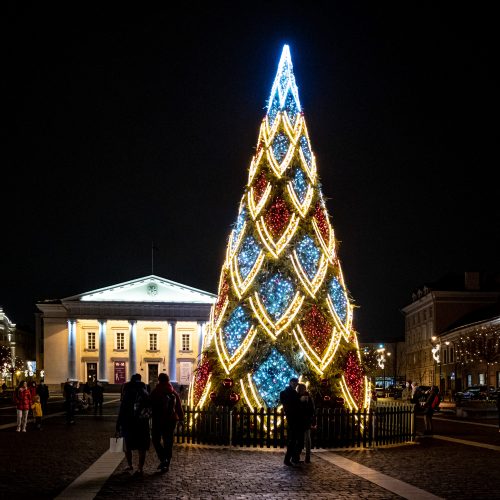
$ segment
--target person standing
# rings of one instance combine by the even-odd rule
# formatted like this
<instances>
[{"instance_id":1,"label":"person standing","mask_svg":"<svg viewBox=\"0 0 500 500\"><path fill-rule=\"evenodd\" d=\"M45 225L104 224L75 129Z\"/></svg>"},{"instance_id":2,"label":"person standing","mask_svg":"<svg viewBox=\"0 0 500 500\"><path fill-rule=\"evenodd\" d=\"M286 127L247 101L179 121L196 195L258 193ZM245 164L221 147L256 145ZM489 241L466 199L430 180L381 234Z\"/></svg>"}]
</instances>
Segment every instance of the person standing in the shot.
<instances>
[{"instance_id":1,"label":"person standing","mask_svg":"<svg viewBox=\"0 0 500 500\"><path fill-rule=\"evenodd\" d=\"M31 407L35 421L35 426L37 430L41 430L41 426L42 418L43 413L39 395L35 395Z\"/></svg>"},{"instance_id":2,"label":"person standing","mask_svg":"<svg viewBox=\"0 0 500 500\"><path fill-rule=\"evenodd\" d=\"M125 454L128 466L126 470L133 470L132 459L132 450L138 450L139 458L138 468L134 475L138 476L142 476L146 453L150 446L150 433L149 414L147 410L150 408L150 397L145 385L141 380L141 374L133 374L129 383L124 384L118 418L116 425L116 433L124 438L125 448Z\"/></svg>"},{"instance_id":3,"label":"person standing","mask_svg":"<svg viewBox=\"0 0 500 500\"><path fill-rule=\"evenodd\" d=\"M297 386L297 391L300 398L300 402L299 406L301 429L303 433L303 445L305 449L305 463L310 463L311 455L311 428L316 424L315 406L312 398L307 390L307 386L300 382Z\"/></svg>"},{"instance_id":4,"label":"person standing","mask_svg":"<svg viewBox=\"0 0 500 500\"><path fill-rule=\"evenodd\" d=\"M64 386L64 392L66 415L66 424L74 424L75 422L74 418L78 388L76 384L67 379L67 380Z\"/></svg>"},{"instance_id":5,"label":"person standing","mask_svg":"<svg viewBox=\"0 0 500 500\"><path fill-rule=\"evenodd\" d=\"M300 397L296 390L298 383L298 378L292 377L289 382L289 386L280 392L280 401L283 406L284 411L287 421L287 448L284 461L284 464L288 466L297 465L300 463L300 453L302 446L303 435L301 431L301 427L299 409Z\"/></svg>"},{"instance_id":6,"label":"person standing","mask_svg":"<svg viewBox=\"0 0 500 500\"><path fill-rule=\"evenodd\" d=\"M174 389L169 380L168 374L161 373L158 377L158 383L151 393L152 413L152 441L160 463L158 467L162 472L168 472L171 462L175 428L178 421L182 421L184 415L179 394Z\"/></svg>"},{"instance_id":7,"label":"person standing","mask_svg":"<svg viewBox=\"0 0 500 500\"><path fill-rule=\"evenodd\" d=\"M27 423L28 413L31 407L32 402L31 393L27 386L26 380L25 382L24 380L20 382L18 387L14 393L14 401L16 405L17 421L17 425L16 432L26 432L26 427Z\"/></svg>"},{"instance_id":8,"label":"person standing","mask_svg":"<svg viewBox=\"0 0 500 500\"><path fill-rule=\"evenodd\" d=\"M430 390L426 401L424 405L424 421L425 429L424 433L429 435L433 433L433 429L432 418L433 414L439 406L439 390L437 386L432 386Z\"/></svg>"},{"instance_id":9,"label":"person standing","mask_svg":"<svg viewBox=\"0 0 500 500\"><path fill-rule=\"evenodd\" d=\"M40 398L41 407L42 409L43 415L46 415L47 411L47 405L49 397L49 390L48 386L44 383L44 380L41 380L41 381L37 388L37 394Z\"/></svg>"},{"instance_id":10,"label":"person standing","mask_svg":"<svg viewBox=\"0 0 500 500\"><path fill-rule=\"evenodd\" d=\"M97 411L99 410L99 415L101 415L102 417L103 401L104 388L102 382L98 381L92 388L92 398L94 406L94 415L97 415Z\"/></svg>"}]
</instances>

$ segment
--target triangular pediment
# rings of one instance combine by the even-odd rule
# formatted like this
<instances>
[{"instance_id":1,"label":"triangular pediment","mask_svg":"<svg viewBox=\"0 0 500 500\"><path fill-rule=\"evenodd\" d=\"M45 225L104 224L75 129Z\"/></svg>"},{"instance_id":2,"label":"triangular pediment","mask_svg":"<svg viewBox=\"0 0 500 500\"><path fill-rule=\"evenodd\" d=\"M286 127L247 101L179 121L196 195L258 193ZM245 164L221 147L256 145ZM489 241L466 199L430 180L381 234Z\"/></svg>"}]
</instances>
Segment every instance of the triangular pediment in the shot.
<instances>
[{"instance_id":1,"label":"triangular pediment","mask_svg":"<svg viewBox=\"0 0 500 500\"><path fill-rule=\"evenodd\" d=\"M62 300L64 302L72 301L95 302L140 302L183 303L211 304L215 302L217 296L213 294L168 280L154 275L144 277L76 295Z\"/></svg>"}]
</instances>

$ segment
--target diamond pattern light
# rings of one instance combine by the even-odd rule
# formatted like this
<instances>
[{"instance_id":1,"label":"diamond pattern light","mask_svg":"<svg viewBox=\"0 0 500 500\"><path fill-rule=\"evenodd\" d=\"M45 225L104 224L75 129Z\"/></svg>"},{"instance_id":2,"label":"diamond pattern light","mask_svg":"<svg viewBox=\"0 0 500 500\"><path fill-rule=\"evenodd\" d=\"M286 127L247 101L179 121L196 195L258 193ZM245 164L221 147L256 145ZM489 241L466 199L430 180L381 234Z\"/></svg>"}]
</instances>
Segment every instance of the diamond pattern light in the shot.
<instances>
[{"instance_id":1,"label":"diamond pattern light","mask_svg":"<svg viewBox=\"0 0 500 500\"><path fill-rule=\"evenodd\" d=\"M298 377L297 373L290 367L285 357L274 348L268 357L264 360L260 366L253 374L252 379L262 399L267 407L276 407L279 403L279 394L288 384L291 377Z\"/></svg>"},{"instance_id":2,"label":"diamond pattern light","mask_svg":"<svg viewBox=\"0 0 500 500\"><path fill-rule=\"evenodd\" d=\"M290 304L293 298L295 290L293 284L290 279L285 278L281 273L276 273L267 280L260 288L260 295L268 313L275 321L281 317Z\"/></svg>"},{"instance_id":3,"label":"diamond pattern light","mask_svg":"<svg viewBox=\"0 0 500 500\"><path fill-rule=\"evenodd\" d=\"M210 392L218 394L224 377L229 377L235 382L234 390L239 392L242 403L252 408L279 406L279 394L288 384L290 377L301 375L308 378L310 392L315 395L321 390L320 379L327 378L334 394L344 397L347 408L369 407L369 385L360 363L356 364L353 355L345 362L346 353L360 354L356 333L352 328L352 309L336 249L336 240L318 178L316 163L299 98L289 47L284 46L267 105L267 112L261 123L254 155L248 168L248 181L239 206L238 216L230 234L219 282L218 299L211 312L209 330L214 336L203 352L204 359L211 363L201 365L202 375L193 378L193 400L199 408L210 403Z\"/></svg>"}]
</instances>

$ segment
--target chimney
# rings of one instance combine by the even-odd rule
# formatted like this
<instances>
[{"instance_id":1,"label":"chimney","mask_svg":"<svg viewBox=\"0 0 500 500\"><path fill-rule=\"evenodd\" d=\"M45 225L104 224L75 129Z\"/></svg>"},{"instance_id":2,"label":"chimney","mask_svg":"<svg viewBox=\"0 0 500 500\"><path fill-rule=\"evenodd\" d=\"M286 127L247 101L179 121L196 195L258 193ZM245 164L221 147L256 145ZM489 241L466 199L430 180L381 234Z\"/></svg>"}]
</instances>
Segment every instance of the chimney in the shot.
<instances>
[{"instance_id":1,"label":"chimney","mask_svg":"<svg viewBox=\"0 0 500 500\"><path fill-rule=\"evenodd\" d=\"M465 289L468 290L480 290L480 273L478 272L465 272Z\"/></svg>"}]
</instances>

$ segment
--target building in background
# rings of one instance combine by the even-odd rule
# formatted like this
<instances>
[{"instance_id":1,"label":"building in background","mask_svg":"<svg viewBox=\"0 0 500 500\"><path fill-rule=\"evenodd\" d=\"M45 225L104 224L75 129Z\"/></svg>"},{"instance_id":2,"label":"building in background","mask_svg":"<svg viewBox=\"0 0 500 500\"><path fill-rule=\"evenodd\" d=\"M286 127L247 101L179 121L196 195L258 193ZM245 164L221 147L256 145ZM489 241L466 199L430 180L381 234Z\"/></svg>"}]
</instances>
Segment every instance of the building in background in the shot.
<instances>
[{"instance_id":1,"label":"building in background","mask_svg":"<svg viewBox=\"0 0 500 500\"><path fill-rule=\"evenodd\" d=\"M170 281L154 275L148 276L59 300L46 300L37 303L37 363L44 371L45 382L56 389L68 378L84 382L100 380L112 384L123 384L134 373L140 373L144 382L148 384L155 384L159 373L168 373L172 381L180 385L188 385L197 359L203 347L205 326L209 319L210 309L216 298L213 294Z\"/></svg>"},{"instance_id":2,"label":"building in background","mask_svg":"<svg viewBox=\"0 0 500 500\"><path fill-rule=\"evenodd\" d=\"M450 369L451 364L455 369L456 355L456 341L462 335L475 329L474 322L470 323L467 318L488 308L496 307L500 299L500 277L498 273L465 272L458 274L447 274L434 283L426 284L412 294L412 302L402 309L405 319L405 334L407 373L407 379L415 381L422 385L439 385L442 392L461 389L468 381L462 380L462 370ZM494 317L486 318L481 319L496 325ZM448 371L443 369L445 356ZM471 379L475 384L480 382Z\"/></svg>"},{"instance_id":3,"label":"building in background","mask_svg":"<svg viewBox=\"0 0 500 500\"><path fill-rule=\"evenodd\" d=\"M439 355L439 370L440 378L443 382L446 391L451 394L474 385L485 385L496 388L500 387L500 303L480 309L463 317L438 337Z\"/></svg>"}]
</instances>

